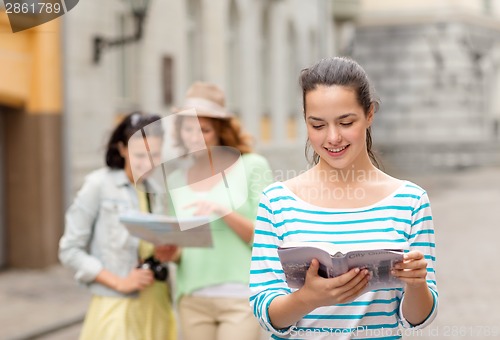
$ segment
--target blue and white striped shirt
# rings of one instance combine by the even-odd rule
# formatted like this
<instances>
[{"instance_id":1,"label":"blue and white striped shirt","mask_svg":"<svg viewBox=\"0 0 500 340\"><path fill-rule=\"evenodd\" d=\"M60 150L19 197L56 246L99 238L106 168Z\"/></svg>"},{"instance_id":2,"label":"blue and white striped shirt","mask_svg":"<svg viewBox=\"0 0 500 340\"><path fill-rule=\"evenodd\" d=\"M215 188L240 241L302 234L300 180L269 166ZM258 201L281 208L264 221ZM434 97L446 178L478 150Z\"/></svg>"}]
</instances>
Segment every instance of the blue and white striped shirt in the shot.
<instances>
[{"instance_id":1,"label":"blue and white striped shirt","mask_svg":"<svg viewBox=\"0 0 500 340\"><path fill-rule=\"evenodd\" d=\"M414 329L426 327L436 317L438 297L435 274L435 241L432 215L428 197L424 190L411 182L404 181L402 185L391 195L368 207L349 209L333 209L319 207L306 202L297 196L280 181L265 188L260 201L256 223L250 275L250 287L252 291L250 302L254 313L263 328L273 333L272 339L334 338L339 339L401 339L400 323L405 329L413 327L403 318L401 307L404 294L404 289L387 289L373 290L360 296L353 302L317 308L294 325L286 329L278 330L271 325L267 309L275 297L291 293L292 289L288 287L277 253L277 248L285 242L292 241L319 241L343 244L365 244L371 248L399 248L409 250L417 250L423 253L428 262L427 273L427 282L434 298L434 305L432 311L425 321Z\"/></svg>"}]
</instances>

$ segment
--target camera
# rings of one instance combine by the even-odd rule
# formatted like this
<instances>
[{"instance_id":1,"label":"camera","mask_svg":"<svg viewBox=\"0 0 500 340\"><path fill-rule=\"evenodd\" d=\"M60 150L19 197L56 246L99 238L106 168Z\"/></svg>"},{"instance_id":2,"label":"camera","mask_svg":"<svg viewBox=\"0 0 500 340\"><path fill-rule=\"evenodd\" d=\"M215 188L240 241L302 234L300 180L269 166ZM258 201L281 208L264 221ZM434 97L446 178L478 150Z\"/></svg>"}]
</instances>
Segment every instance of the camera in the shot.
<instances>
[{"instance_id":1,"label":"camera","mask_svg":"<svg viewBox=\"0 0 500 340\"><path fill-rule=\"evenodd\" d=\"M147 258L142 263L138 265L138 268L147 269L151 270L153 272L155 280L161 281L165 281L168 277L168 267L160 262L152 256Z\"/></svg>"}]
</instances>

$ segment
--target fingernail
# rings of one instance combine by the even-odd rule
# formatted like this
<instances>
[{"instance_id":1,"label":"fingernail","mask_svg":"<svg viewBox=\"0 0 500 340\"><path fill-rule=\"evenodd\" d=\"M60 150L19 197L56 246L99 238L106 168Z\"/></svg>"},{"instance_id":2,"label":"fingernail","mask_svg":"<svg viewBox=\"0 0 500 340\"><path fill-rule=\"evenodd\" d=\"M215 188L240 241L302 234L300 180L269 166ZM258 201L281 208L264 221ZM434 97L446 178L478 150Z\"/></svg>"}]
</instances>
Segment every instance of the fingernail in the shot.
<instances>
[{"instance_id":1,"label":"fingernail","mask_svg":"<svg viewBox=\"0 0 500 340\"><path fill-rule=\"evenodd\" d=\"M360 272L360 269L359 268L355 268L355 272L356 274Z\"/></svg>"}]
</instances>

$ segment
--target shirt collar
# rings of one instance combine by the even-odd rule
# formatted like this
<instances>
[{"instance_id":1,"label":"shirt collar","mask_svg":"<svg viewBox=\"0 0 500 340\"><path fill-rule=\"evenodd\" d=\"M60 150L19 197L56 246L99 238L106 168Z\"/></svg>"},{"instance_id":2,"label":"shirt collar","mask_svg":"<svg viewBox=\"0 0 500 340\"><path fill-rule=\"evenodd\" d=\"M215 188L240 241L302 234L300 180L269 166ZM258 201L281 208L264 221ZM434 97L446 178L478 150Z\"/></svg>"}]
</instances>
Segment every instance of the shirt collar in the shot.
<instances>
[{"instance_id":1,"label":"shirt collar","mask_svg":"<svg viewBox=\"0 0 500 340\"><path fill-rule=\"evenodd\" d=\"M123 169L119 169L117 170L113 169L110 173L113 181L117 187L126 186L136 187L135 183L131 183L124 170ZM149 185L148 179L143 182L146 187Z\"/></svg>"},{"instance_id":2,"label":"shirt collar","mask_svg":"<svg viewBox=\"0 0 500 340\"><path fill-rule=\"evenodd\" d=\"M123 169L115 170L113 169L110 173L112 179L115 185L118 187L130 185L132 185L132 184L129 180L124 170Z\"/></svg>"}]
</instances>

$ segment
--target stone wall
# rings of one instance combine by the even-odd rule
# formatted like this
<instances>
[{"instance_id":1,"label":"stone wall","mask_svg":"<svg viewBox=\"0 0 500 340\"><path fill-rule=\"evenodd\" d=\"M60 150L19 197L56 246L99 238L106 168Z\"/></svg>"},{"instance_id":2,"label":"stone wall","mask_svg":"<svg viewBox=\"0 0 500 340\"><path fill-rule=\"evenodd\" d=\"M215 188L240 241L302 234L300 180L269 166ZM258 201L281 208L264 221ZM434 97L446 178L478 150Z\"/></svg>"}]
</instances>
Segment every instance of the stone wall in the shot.
<instances>
[{"instance_id":1,"label":"stone wall","mask_svg":"<svg viewBox=\"0 0 500 340\"><path fill-rule=\"evenodd\" d=\"M392 167L412 170L465 167L498 162L498 157L493 153L500 148L500 139L498 135L499 110L491 105L496 94L491 90L500 75L500 62L494 53L500 42L499 29L451 20L415 24L381 25L362 25L358 26L353 48L353 56L367 71L381 101L381 105L373 127L374 143Z\"/></svg>"}]
</instances>

